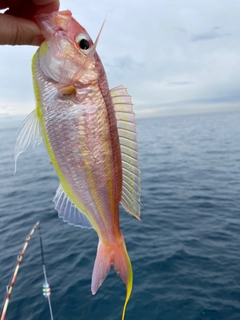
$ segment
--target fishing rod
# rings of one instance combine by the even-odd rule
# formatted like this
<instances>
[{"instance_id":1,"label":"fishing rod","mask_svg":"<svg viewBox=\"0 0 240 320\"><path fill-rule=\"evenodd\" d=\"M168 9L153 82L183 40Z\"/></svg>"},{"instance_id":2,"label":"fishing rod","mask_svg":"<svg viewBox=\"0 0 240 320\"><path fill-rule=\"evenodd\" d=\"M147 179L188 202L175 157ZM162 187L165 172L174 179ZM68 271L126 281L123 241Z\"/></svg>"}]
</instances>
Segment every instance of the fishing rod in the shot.
<instances>
[{"instance_id":1,"label":"fishing rod","mask_svg":"<svg viewBox=\"0 0 240 320\"><path fill-rule=\"evenodd\" d=\"M19 269L21 263L26 250L29 242L33 234L37 227L39 228L40 246L41 252L42 264L44 276L43 292L43 296L48 299L49 308L51 319L52 320L53 320L53 316L52 311L50 296L50 287L47 281L46 268L45 269L44 257L42 239L40 227L40 222L38 221L33 227L26 240L20 254L17 258L17 263L12 276L9 287L8 285L7 287L7 291L3 306L0 320L4 320L6 315L7 310L13 287L15 283L16 279Z\"/></svg>"},{"instance_id":2,"label":"fishing rod","mask_svg":"<svg viewBox=\"0 0 240 320\"><path fill-rule=\"evenodd\" d=\"M19 256L18 254L17 261L17 263L13 273L13 275L11 279L10 284L11 285L7 286L7 291L4 304L3 306L0 320L4 320L7 310L13 287L15 283L15 282L19 269L21 263L26 250L29 242L34 232L39 225L40 222L38 221L34 226L26 239L26 240L23 247L21 252Z\"/></svg>"}]
</instances>

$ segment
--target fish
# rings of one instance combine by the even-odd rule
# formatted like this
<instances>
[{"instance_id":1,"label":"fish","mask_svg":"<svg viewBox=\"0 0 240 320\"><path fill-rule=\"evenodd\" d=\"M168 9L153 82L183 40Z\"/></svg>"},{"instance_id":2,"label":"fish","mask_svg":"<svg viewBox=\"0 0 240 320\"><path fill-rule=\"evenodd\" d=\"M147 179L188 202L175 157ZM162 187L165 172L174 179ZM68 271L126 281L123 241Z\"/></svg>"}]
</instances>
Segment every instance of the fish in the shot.
<instances>
[{"instance_id":1,"label":"fish","mask_svg":"<svg viewBox=\"0 0 240 320\"><path fill-rule=\"evenodd\" d=\"M60 180L60 184L53 199L59 217L69 224L77 227L92 228L97 232L99 240L92 276L91 288L92 294L96 293L109 272L112 265L126 286L126 295L122 313L122 320L124 319L127 305L132 291L133 279L132 267L123 236L120 229L119 218L119 203L129 213L140 220L141 203L140 198L140 180L139 157L135 115L132 100L126 88L121 85L110 90L103 65L97 53L96 48L103 25L94 43L86 31L73 17L71 11L67 10L36 16L36 22L41 30L45 40L37 50L32 59L32 67L33 83L36 101L36 107L25 120L20 128L16 143L14 156L15 160L15 171L18 156L26 150L30 144L34 146L43 140L49 155L51 163Z\"/></svg>"}]
</instances>

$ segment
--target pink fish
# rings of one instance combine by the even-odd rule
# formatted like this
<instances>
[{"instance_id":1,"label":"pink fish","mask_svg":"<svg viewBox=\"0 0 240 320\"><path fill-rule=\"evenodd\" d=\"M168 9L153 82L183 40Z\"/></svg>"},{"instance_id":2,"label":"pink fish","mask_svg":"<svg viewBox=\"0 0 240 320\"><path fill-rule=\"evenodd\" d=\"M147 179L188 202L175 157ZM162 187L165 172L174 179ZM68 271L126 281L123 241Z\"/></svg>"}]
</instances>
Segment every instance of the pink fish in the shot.
<instances>
[{"instance_id":1,"label":"pink fish","mask_svg":"<svg viewBox=\"0 0 240 320\"><path fill-rule=\"evenodd\" d=\"M60 218L72 225L95 229L99 237L98 249L93 271L91 290L95 294L109 272L111 264L126 285L126 297L121 318L124 319L126 307L131 293L133 277L131 264L119 224L119 202L125 210L139 219L140 215L140 172L138 168L138 148L135 117L132 107L131 99L123 85L110 90L102 63L96 51L96 47L101 30L94 44L86 31L72 16L70 10L37 16L36 20L46 40L37 51L33 58L32 65L34 87L36 99L36 108L28 117L22 125L15 150L15 162L20 153L24 151L31 142L38 143L43 139L49 154L50 160L60 180L60 184L54 198L55 206Z\"/></svg>"}]
</instances>

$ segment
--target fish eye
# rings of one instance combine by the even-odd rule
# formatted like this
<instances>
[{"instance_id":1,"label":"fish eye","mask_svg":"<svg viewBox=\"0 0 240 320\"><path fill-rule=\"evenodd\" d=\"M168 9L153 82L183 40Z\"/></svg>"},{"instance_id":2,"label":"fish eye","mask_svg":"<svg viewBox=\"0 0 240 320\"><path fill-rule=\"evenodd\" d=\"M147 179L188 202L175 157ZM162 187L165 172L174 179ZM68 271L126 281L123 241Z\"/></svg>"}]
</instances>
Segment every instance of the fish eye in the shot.
<instances>
[{"instance_id":1,"label":"fish eye","mask_svg":"<svg viewBox=\"0 0 240 320\"><path fill-rule=\"evenodd\" d=\"M76 37L76 41L80 49L85 53L87 53L88 49L89 49L91 44L90 39L84 35L80 34L82 35L80 35Z\"/></svg>"},{"instance_id":2,"label":"fish eye","mask_svg":"<svg viewBox=\"0 0 240 320\"><path fill-rule=\"evenodd\" d=\"M80 48L83 50L87 50L89 47L89 43L86 39L82 39L79 43Z\"/></svg>"}]
</instances>

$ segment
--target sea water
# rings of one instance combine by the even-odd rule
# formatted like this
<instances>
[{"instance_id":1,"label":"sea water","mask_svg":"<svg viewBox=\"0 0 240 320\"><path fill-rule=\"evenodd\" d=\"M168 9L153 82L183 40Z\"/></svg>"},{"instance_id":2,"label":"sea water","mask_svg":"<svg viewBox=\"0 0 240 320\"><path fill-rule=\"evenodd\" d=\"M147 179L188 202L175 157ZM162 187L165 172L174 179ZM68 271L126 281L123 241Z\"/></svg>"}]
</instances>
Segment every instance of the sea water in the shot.
<instances>
[{"instance_id":1,"label":"sea water","mask_svg":"<svg viewBox=\"0 0 240 320\"><path fill-rule=\"evenodd\" d=\"M132 294L126 312L125 320L240 320L240 112L181 116L138 120L138 133L140 157L142 204L141 222L137 220L121 209L121 227L132 263L134 277ZM19 157L15 176L13 155L20 119L6 118L0 120L0 304L4 299L8 285L26 237L35 223L40 219L46 270L51 290L51 299L54 319L69 320L121 319L122 308L125 298L125 285L112 269L95 296L91 294L91 278L98 241L95 231L72 227L59 219L52 200L59 183L43 145L28 150ZM9 304L6 319L43 320L50 318L47 300L42 295L43 276L38 229L30 241L22 261Z\"/></svg>"}]
</instances>

